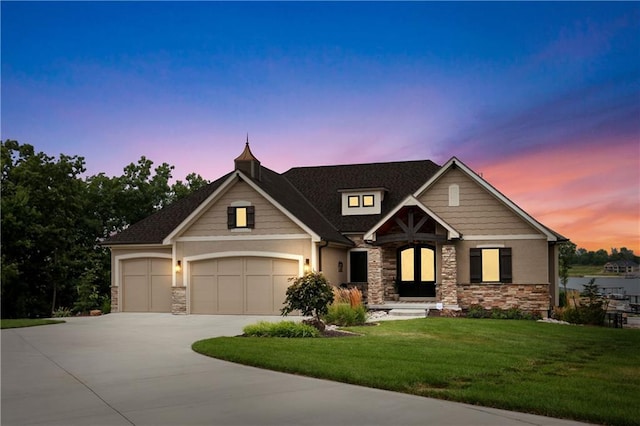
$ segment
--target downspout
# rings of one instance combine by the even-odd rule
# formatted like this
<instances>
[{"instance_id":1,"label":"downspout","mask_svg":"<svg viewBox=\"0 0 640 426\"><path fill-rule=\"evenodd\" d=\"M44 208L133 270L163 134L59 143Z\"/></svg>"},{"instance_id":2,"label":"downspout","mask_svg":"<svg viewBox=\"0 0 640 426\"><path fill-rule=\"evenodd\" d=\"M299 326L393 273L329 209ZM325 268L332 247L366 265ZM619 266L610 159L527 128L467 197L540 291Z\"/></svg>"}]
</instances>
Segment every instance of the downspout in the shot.
<instances>
[{"instance_id":1,"label":"downspout","mask_svg":"<svg viewBox=\"0 0 640 426\"><path fill-rule=\"evenodd\" d=\"M324 241L324 245L322 245L318 246L318 266L319 272L322 272L322 249L328 246L329 244L329 242L328 241Z\"/></svg>"}]
</instances>

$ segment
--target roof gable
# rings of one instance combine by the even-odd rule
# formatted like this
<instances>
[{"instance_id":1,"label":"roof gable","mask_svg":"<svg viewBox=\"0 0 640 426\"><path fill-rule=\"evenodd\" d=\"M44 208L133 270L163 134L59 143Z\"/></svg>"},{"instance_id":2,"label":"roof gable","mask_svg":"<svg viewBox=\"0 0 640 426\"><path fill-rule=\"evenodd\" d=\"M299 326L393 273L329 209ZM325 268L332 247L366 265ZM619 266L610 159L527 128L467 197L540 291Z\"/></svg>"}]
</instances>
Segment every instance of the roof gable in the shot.
<instances>
[{"instance_id":1,"label":"roof gable","mask_svg":"<svg viewBox=\"0 0 640 426\"><path fill-rule=\"evenodd\" d=\"M541 224L537 221L508 198L473 171L461 161L453 156L446 164L412 195L419 199L432 188L436 185L437 182L451 170L455 169L459 170L468 178L505 206L530 226L545 236L548 241L562 241L567 239L558 234Z\"/></svg>"}]
</instances>

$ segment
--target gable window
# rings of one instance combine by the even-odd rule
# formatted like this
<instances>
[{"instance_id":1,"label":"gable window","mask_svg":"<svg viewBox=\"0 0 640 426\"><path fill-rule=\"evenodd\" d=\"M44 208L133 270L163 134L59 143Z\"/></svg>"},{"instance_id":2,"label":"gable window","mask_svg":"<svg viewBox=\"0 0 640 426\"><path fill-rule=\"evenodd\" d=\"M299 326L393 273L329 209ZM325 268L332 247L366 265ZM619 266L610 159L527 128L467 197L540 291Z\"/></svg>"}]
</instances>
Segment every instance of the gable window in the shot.
<instances>
[{"instance_id":1,"label":"gable window","mask_svg":"<svg viewBox=\"0 0 640 426\"><path fill-rule=\"evenodd\" d=\"M352 195L348 196L348 207L360 207L360 197L357 195Z\"/></svg>"},{"instance_id":2,"label":"gable window","mask_svg":"<svg viewBox=\"0 0 640 426\"><path fill-rule=\"evenodd\" d=\"M228 212L228 229L251 229L255 227L255 206L245 206L235 207L231 206L233 207L228 207L227 214Z\"/></svg>"},{"instance_id":3,"label":"gable window","mask_svg":"<svg viewBox=\"0 0 640 426\"><path fill-rule=\"evenodd\" d=\"M363 207L373 207L375 199L374 200L374 195L363 195L362 199L362 203Z\"/></svg>"},{"instance_id":4,"label":"gable window","mask_svg":"<svg viewBox=\"0 0 640 426\"><path fill-rule=\"evenodd\" d=\"M470 248L470 281L473 283L487 282L488 283L493 282L508 283L512 283L512 259L511 248Z\"/></svg>"},{"instance_id":5,"label":"gable window","mask_svg":"<svg viewBox=\"0 0 640 426\"><path fill-rule=\"evenodd\" d=\"M350 273L349 282L355 283L362 282L368 282L367 251L351 251L350 254Z\"/></svg>"},{"instance_id":6,"label":"gable window","mask_svg":"<svg viewBox=\"0 0 640 426\"><path fill-rule=\"evenodd\" d=\"M455 184L451 184L448 190L449 194L449 201L448 205L454 207L459 206L460 204L459 189L459 185Z\"/></svg>"}]
</instances>

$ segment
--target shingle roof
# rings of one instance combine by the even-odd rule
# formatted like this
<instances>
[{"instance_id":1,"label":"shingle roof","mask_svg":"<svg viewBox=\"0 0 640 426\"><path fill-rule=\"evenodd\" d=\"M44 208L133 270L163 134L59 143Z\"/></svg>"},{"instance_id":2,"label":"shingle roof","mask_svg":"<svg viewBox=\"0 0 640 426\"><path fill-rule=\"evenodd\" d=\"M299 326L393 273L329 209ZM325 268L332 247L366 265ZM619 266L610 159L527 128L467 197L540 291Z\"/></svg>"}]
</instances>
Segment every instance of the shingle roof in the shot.
<instances>
[{"instance_id":1,"label":"shingle roof","mask_svg":"<svg viewBox=\"0 0 640 426\"><path fill-rule=\"evenodd\" d=\"M124 230L108 238L103 244L107 245L134 244L160 244L163 240L169 234L218 188L219 188L232 173L228 174L200 189L188 196L175 202L140 221L130 226Z\"/></svg>"},{"instance_id":2,"label":"shingle roof","mask_svg":"<svg viewBox=\"0 0 640 426\"><path fill-rule=\"evenodd\" d=\"M308 200L313 200L313 205L341 232L365 232L375 225L380 219L409 195L416 191L441 168L430 160L421 161L413 161L344 165L293 168L283 174ZM381 215L342 216L340 189L367 189L369 188L385 188L389 191L385 194Z\"/></svg>"}]
</instances>

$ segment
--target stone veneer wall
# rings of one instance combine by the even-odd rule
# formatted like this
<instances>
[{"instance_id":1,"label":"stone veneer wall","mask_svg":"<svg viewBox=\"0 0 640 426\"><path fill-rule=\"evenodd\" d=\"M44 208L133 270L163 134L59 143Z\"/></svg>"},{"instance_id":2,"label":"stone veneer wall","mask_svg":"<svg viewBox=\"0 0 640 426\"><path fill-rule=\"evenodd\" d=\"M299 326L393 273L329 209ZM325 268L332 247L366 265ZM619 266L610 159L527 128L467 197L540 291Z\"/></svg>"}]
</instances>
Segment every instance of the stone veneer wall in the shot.
<instances>
[{"instance_id":1,"label":"stone veneer wall","mask_svg":"<svg viewBox=\"0 0 640 426\"><path fill-rule=\"evenodd\" d=\"M171 310L172 314L187 314L186 291L186 286L180 286L178 287L172 287L172 305Z\"/></svg>"},{"instance_id":2,"label":"stone veneer wall","mask_svg":"<svg viewBox=\"0 0 640 426\"><path fill-rule=\"evenodd\" d=\"M399 296L397 288L395 284L397 277L397 249L405 243L394 243L383 246L382 250L383 262L382 272L384 292L384 301L395 301L399 299Z\"/></svg>"},{"instance_id":3,"label":"stone veneer wall","mask_svg":"<svg viewBox=\"0 0 640 426\"><path fill-rule=\"evenodd\" d=\"M111 312L119 312L119 306L118 302L119 298L118 299L119 291L119 287L115 286L111 286Z\"/></svg>"},{"instance_id":4,"label":"stone veneer wall","mask_svg":"<svg viewBox=\"0 0 640 426\"><path fill-rule=\"evenodd\" d=\"M368 252L368 277L367 300L369 304L379 304L384 303L383 266L382 263L382 249L379 247L369 247Z\"/></svg>"},{"instance_id":5,"label":"stone veneer wall","mask_svg":"<svg viewBox=\"0 0 640 426\"><path fill-rule=\"evenodd\" d=\"M437 292L438 299L442 302L445 307L458 308L457 271L457 266L456 249L454 245L443 245L441 249L441 282Z\"/></svg>"},{"instance_id":6,"label":"stone veneer wall","mask_svg":"<svg viewBox=\"0 0 640 426\"><path fill-rule=\"evenodd\" d=\"M487 309L497 308L502 309L518 308L524 311L533 312L540 312L545 316L550 306L549 291L549 284L459 284L457 288L459 304L463 309L467 309L473 305L479 305Z\"/></svg>"}]
</instances>

